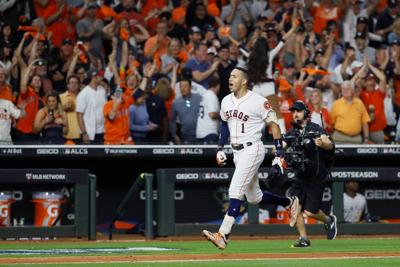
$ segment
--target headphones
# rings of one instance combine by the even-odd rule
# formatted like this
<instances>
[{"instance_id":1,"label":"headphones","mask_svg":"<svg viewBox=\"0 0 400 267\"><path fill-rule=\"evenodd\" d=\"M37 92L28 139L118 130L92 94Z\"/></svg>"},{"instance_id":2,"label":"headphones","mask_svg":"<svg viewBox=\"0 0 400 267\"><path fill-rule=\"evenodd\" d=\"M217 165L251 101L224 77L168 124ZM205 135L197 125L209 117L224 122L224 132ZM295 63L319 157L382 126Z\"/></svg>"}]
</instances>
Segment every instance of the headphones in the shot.
<instances>
[{"instance_id":1,"label":"headphones","mask_svg":"<svg viewBox=\"0 0 400 267\"><path fill-rule=\"evenodd\" d=\"M308 108L308 107L303 101L299 100L297 100L293 105L293 107L297 106L301 106L301 109L304 110L304 115L305 119L309 117L311 112L310 111Z\"/></svg>"}]
</instances>

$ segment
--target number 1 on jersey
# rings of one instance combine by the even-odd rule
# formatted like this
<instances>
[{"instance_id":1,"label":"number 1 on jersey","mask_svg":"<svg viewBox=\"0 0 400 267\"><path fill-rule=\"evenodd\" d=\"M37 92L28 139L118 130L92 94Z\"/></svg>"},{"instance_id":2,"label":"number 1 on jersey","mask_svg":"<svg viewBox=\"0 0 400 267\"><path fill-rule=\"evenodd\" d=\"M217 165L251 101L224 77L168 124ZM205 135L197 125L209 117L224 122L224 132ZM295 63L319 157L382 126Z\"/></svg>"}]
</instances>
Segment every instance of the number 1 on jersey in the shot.
<instances>
[{"instance_id":1,"label":"number 1 on jersey","mask_svg":"<svg viewBox=\"0 0 400 267\"><path fill-rule=\"evenodd\" d=\"M244 130L244 123L242 123L241 126L241 133L245 133Z\"/></svg>"}]
</instances>

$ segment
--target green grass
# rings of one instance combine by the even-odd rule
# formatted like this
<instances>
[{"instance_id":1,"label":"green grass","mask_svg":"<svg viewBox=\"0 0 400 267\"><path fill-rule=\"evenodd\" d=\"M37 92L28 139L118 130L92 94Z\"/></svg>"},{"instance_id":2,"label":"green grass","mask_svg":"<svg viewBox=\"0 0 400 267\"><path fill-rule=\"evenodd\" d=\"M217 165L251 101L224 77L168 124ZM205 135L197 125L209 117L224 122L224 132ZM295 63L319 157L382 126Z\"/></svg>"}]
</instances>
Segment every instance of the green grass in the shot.
<instances>
[{"instance_id":1,"label":"green grass","mask_svg":"<svg viewBox=\"0 0 400 267\"><path fill-rule=\"evenodd\" d=\"M304 249L298 249L290 248L290 246L295 240L282 238L282 240L235 240L233 236L227 249L223 251L216 249L213 245L199 237L199 241L186 241L180 242L176 241L120 242L106 242L108 241L59 243L51 242L4 242L0 243L0 250L3 251L9 249L25 249L94 248L116 248L139 247L153 247L172 248L179 249L175 251L153 252L137 252L104 254L91 254L104 256L111 255L165 255L188 254L209 254L254 253L317 253L321 252L325 253L340 252L352 253L367 252L396 252L400 251L400 239L396 238L362 238L358 239L342 238L332 241L317 239L311 239L312 247ZM262 261L256 260L231 261L227 260L214 262L198 262L148 263L135 264L135 266L227 266L231 267L238 266L294 266L292 267L337 266L377 266L381 267L388 266L400 266L400 258L383 258L363 259L326 259L298 260L294 259L282 260L267 259ZM59 267L66 266L128 266L133 263L113 263L64 264L32 264L32 266L55 266ZM69 256L67 255L29 255L23 256L1 255L0 257L17 257L21 258L26 257L48 257ZM83 259L88 254L80 255ZM14 266L27 266L25 265L11 265Z\"/></svg>"},{"instance_id":2,"label":"green grass","mask_svg":"<svg viewBox=\"0 0 400 267\"><path fill-rule=\"evenodd\" d=\"M136 254L144 255L153 254L219 254L222 252L216 249L212 244L199 238L199 241L187 241L183 242L173 241L126 242L109 242L105 241L97 242L83 242L61 243L45 242L29 243L25 242L17 243L9 243L5 242L0 244L0 250L15 249L38 249L77 248L115 248L138 247L158 247L179 249L176 251L152 252L132 252ZM310 248L303 249L299 252L304 252L310 253L315 252L388 252L392 251L395 252L400 250L400 239L396 238L374 238L372 239L339 239L332 241L318 239L316 240L311 239L312 245ZM290 248L290 246L295 240L286 239L280 240L234 240L233 237L224 253L294 253L298 253L299 249Z\"/></svg>"},{"instance_id":3,"label":"green grass","mask_svg":"<svg viewBox=\"0 0 400 267\"><path fill-rule=\"evenodd\" d=\"M392 267L400 265L400 259L352 259L330 260L298 260L294 259L292 260L252 260L242 261L196 262L153 263L134 263L134 266L140 267L141 266L147 266L151 267L155 266L170 267L183 267L190 266L197 267L204 266L241 267L245 266L248 267L258 266L277 267L285 267L289 266L294 267L339 267L377 267L375 266L384 267ZM97 266L102 267L109 267L132 266L132 263L89 263L85 264L46 264L41 266L51 267L60 267L83 266L93 267ZM11 265L17 267L28 266L23 264ZM33 264L30 266L40 266L39 264ZM6 265L0 265L1 267Z\"/></svg>"}]
</instances>

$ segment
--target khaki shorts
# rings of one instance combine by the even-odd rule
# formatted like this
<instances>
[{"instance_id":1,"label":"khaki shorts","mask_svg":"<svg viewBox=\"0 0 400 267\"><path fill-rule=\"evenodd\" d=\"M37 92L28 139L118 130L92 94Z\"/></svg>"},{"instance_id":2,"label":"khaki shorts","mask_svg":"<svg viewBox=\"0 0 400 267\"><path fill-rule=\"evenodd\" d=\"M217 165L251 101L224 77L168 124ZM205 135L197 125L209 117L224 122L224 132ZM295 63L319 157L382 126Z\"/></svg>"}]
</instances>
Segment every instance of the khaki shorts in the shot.
<instances>
[{"instance_id":1,"label":"khaki shorts","mask_svg":"<svg viewBox=\"0 0 400 267\"><path fill-rule=\"evenodd\" d=\"M335 130L332 135L332 138L336 144L361 144L362 142L362 138L360 134L359 135L351 136L344 134Z\"/></svg>"}]
</instances>

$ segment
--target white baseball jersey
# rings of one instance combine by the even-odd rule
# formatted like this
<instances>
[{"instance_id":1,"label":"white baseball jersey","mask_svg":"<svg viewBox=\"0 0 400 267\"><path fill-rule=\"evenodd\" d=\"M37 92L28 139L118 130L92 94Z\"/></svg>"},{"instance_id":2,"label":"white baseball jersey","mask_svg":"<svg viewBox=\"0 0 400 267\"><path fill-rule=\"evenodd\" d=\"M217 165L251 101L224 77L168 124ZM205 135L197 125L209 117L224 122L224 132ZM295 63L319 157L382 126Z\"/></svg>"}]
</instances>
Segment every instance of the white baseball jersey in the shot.
<instances>
[{"instance_id":1,"label":"white baseball jersey","mask_svg":"<svg viewBox=\"0 0 400 267\"><path fill-rule=\"evenodd\" d=\"M356 195L354 198L351 197L345 193L344 194L344 218L345 222L349 222L356 223L360 221L363 212L367 213L368 211L367 212L366 198L362 195L358 193Z\"/></svg>"},{"instance_id":2,"label":"white baseball jersey","mask_svg":"<svg viewBox=\"0 0 400 267\"><path fill-rule=\"evenodd\" d=\"M15 106L12 102L9 101L4 99L0 99L0 142L3 141L10 142L11 138L10 134L11 128L12 118L18 119L21 115L21 111L17 108Z\"/></svg>"},{"instance_id":3,"label":"white baseball jersey","mask_svg":"<svg viewBox=\"0 0 400 267\"><path fill-rule=\"evenodd\" d=\"M248 203L256 204L260 202L263 194L260 188L257 174L259 168L265 157L265 151L263 143L261 142L262 130L265 126L265 122L276 121L276 115L267 100L254 92L248 91L246 95L239 99L232 94L227 95L222 102L220 115L223 121L227 121L230 133L231 144L245 144L244 148L240 150L233 150L235 169L229 189L229 197L243 200L245 195ZM246 145L250 142L252 143L250 146Z\"/></svg>"},{"instance_id":4,"label":"white baseball jersey","mask_svg":"<svg viewBox=\"0 0 400 267\"><path fill-rule=\"evenodd\" d=\"M219 120L214 120L210 118L209 113L218 113L220 110L220 106L219 101L215 93L211 90L207 90L202 96L202 100L200 106L197 123L196 132L196 138L200 139L205 137L210 134L218 134Z\"/></svg>"},{"instance_id":5,"label":"white baseball jersey","mask_svg":"<svg viewBox=\"0 0 400 267\"><path fill-rule=\"evenodd\" d=\"M276 116L269 103L268 100L249 90L246 95L239 99L236 98L232 93L226 96L222 101L220 115L222 120L227 121L230 133L230 137L231 143L238 144L243 144L247 142L257 142L261 140L262 135L262 131L265 127L265 122L269 122L273 121L277 123Z\"/></svg>"}]
</instances>

